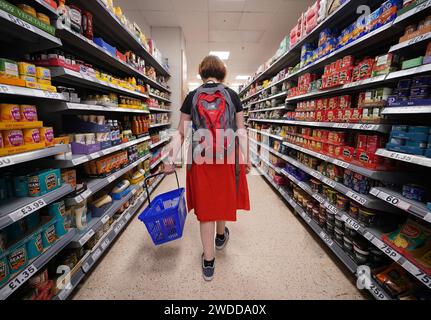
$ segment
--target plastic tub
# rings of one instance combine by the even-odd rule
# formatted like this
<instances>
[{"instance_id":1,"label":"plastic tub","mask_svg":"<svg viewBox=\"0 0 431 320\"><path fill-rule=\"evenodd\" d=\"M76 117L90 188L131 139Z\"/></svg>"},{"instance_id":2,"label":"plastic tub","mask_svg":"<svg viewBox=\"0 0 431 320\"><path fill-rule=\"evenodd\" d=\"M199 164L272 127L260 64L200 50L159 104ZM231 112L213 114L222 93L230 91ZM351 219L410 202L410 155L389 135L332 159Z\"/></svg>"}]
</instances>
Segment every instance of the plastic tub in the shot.
<instances>
[{"instance_id":1,"label":"plastic tub","mask_svg":"<svg viewBox=\"0 0 431 320\"><path fill-rule=\"evenodd\" d=\"M344 238L344 233L343 229L341 229L337 227L336 226L334 230L335 232L335 239L339 244L343 244Z\"/></svg>"},{"instance_id":2,"label":"plastic tub","mask_svg":"<svg viewBox=\"0 0 431 320\"><path fill-rule=\"evenodd\" d=\"M346 235L345 235L343 239L343 248L346 252L350 254L354 254L354 249L352 240Z\"/></svg>"}]
</instances>

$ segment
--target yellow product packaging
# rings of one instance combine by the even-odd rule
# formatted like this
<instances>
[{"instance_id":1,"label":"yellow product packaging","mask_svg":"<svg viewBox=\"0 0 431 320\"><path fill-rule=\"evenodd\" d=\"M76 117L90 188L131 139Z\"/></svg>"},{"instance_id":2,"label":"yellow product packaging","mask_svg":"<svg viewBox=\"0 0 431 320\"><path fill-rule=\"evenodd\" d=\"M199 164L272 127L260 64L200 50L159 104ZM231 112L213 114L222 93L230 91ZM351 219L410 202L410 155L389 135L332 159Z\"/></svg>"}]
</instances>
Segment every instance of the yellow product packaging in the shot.
<instances>
[{"instance_id":1,"label":"yellow product packaging","mask_svg":"<svg viewBox=\"0 0 431 320\"><path fill-rule=\"evenodd\" d=\"M42 22L48 25L50 25L51 24L50 19L47 15L38 12L37 14L37 18Z\"/></svg>"},{"instance_id":2,"label":"yellow product packaging","mask_svg":"<svg viewBox=\"0 0 431 320\"><path fill-rule=\"evenodd\" d=\"M51 86L52 84L51 85L51 80L36 79L38 80L36 81L40 84Z\"/></svg>"},{"instance_id":3,"label":"yellow product packaging","mask_svg":"<svg viewBox=\"0 0 431 320\"><path fill-rule=\"evenodd\" d=\"M24 4L18 4L17 7L21 9L21 10L34 17L37 18L37 14L35 8L32 7L28 5Z\"/></svg>"},{"instance_id":4,"label":"yellow product packaging","mask_svg":"<svg viewBox=\"0 0 431 320\"><path fill-rule=\"evenodd\" d=\"M37 81L37 79L35 77L26 75L20 75L20 79L21 79L27 82L31 82L36 83Z\"/></svg>"},{"instance_id":5,"label":"yellow product packaging","mask_svg":"<svg viewBox=\"0 0 431 320\"><path fill-rule=\"evenodd\" d=\"M57 88L55 86L39 83L37 83L38 86L41 90L53 92L57 92Z\"/></svg>"},{"instance_id":6,"label":"yellow product packaging","mask_svg":"<svg viewBox=\"0 0 431 320\"><path fill-rule=\"evenodd\" d=\"M13 104L0 104L0 121L5 122L14 122L21 121L20 110L20 109L19 105Z\"/></svg>"},{"instance_id":7,"label":"yellow product packaging","mask_svg":"<svg viewBox=\"0 0 431 320\"><path fill-rule=\"evenodd\" d=\"M36 77L36 66L33 64L25 62L18 62L18 68L20 76L23 76Z\"/></svg>"},{"instance_id":8,"label":"yellow product packaging","mask_svg":"<svg viewBox=\"0 0 431 320\"><path fill-rule=\"evenodd\" d=\"M42 67L36 67L36 75L38 79L47 80L51 80L51 74L49 69Z\"/></svg>"},{"instance_id":9,"label":"yellow product packaging","mask_svg":"<svg viewBox=\"0 0 431 320\"><path fill-rule=\"evenodd\" d=\"M33 129L24 129L23 132L24 140L24 144L28 144L39 143L41 142L40 132L39 129L35 128Z\"/></svg>"},{"instance_id":10,"label":"yellow product packaging","mask_svg":"<svg viewBox=\"0 0 431 320\"><path fill-rule=\"evenodd\" d=\"M29 81L25 81L25 85L27 88L36 89L40 89L40 87L38 83L37 82Z\"/></svg>"},{"instance_id":11,"label":"yellow product packaging","mask_svg":"<svg viewBox=\"0 0 431 320\"><path fill-rule=\"evenodd\" d=\"M47 146L51 146L54 145L54 132L52 127L43 127L38 130L40 130L41 142L45 142L46 147Z\"/></svg>"}]
</instances>

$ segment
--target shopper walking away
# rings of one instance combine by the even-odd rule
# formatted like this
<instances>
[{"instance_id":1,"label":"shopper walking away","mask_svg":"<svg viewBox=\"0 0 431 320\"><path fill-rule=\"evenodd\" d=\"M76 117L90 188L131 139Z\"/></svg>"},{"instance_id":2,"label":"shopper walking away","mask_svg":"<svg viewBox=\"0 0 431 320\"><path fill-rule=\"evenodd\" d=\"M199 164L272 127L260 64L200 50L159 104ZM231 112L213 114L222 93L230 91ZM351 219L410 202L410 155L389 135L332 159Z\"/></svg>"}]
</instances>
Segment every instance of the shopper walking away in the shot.
<instances>
[{"instance_id":1,"label":"shopper walking away","mask_svg":"<svg viewBox=\"0 0 431 320\"><path fill-rule=\"evenodd\" d=\"M169 148L169 156L165 165L165 173L169 174L174 172L175 168L173 163L185 139L191 121L192 125L191 147L187 161L187 179L186 188L188 211L194 210L200 225L201 240L203 248L202 263L203 276L206 281L210 281L214 278L215 264L215 249L222 250L226 245L230 236L229 230L226 226L226 221L233 222L237 220L236 214L238 210L250 210L249 194L246 176L250 171L251 166L249 157L247 131L245 130L243 110L239 97L235 92L223 84L227 72L226 67L222 60L215 56L206 56L199 67L199 72L204 84L196 90L188 94L181 108L181 116L178 131L174 136Z\"/></svg>"}]
</instances>

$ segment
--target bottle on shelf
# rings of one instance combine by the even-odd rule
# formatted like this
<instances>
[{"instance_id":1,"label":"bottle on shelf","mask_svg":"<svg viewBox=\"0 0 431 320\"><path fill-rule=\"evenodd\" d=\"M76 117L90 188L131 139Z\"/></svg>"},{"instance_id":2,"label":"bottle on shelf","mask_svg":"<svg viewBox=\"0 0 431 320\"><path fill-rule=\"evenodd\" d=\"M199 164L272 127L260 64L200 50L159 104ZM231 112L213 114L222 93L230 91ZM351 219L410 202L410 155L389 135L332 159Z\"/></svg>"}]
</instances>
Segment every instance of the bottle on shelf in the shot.
<instances>
[{"instance_id":1,"label":"bottle on shelf","mask_svg":"<svg viewBox=\"0 0 431 320\"><path fill-rule=\"evenodd\" d=\"M134 135L138 135L139 133L139 123L136 116L133 116L132 125L132 132Z\"/></svg>"}]
</instances>

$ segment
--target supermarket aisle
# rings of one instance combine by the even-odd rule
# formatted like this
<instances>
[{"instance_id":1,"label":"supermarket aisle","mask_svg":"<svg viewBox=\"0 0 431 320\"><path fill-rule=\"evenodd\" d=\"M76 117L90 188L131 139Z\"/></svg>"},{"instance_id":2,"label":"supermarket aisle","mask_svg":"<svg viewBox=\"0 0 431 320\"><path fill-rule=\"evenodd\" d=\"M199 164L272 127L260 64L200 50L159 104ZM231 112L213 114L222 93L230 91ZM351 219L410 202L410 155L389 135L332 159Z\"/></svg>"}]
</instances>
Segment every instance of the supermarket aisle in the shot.
<instances>
[{"instance_id":1,"label":"supermarket aisle","mask_svg":"<svg viewBox=\"0 0 431 320\"><path fill-rule=\"evenodd\" d=\"M218 253L216 263L216 276L212 283L203 282L200 266L201 249L197 221L193 214L188 217L183 240L159 247L154 247L144 225L136 218L128 227L101 262L76 293L73 299L362 299L363 297L323 249L299 221L287 208L260 176L250 175L249 180L253 212L249 214L239 213L239 223L230 225L232 237L225 252ZM158 192L166 192L174 186L174 176L167 177L159 188ZM180 173L183 182L185 172L181 169Z\"/></svg>"}]
</instances>

